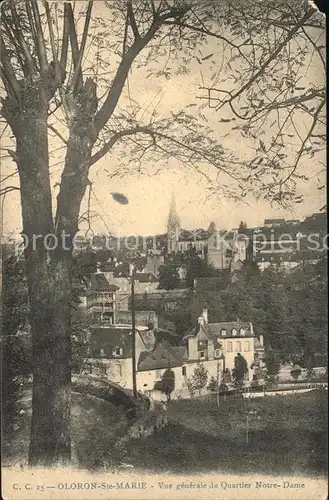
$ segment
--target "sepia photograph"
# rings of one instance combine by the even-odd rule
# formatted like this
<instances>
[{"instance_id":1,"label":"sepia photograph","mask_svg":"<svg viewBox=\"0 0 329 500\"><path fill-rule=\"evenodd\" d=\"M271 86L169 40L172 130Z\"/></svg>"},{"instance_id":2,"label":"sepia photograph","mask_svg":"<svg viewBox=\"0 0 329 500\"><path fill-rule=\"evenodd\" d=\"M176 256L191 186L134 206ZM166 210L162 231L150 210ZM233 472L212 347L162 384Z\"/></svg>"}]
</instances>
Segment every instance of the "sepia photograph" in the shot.
<instances>
[{"instance_id":1,"label":"sepia photograph","mask_svg":"<svg viewBox=\"0 0 329 500\"><path fill-rule=\"evenodd\" d=\"M1 275L1 449L2 495L4 499L203 500L326 500L328 496L328 314L326 163L326 25L325 2L297 0L8 0L1 2L0 27Z\"/></svg>"}]
</instances>

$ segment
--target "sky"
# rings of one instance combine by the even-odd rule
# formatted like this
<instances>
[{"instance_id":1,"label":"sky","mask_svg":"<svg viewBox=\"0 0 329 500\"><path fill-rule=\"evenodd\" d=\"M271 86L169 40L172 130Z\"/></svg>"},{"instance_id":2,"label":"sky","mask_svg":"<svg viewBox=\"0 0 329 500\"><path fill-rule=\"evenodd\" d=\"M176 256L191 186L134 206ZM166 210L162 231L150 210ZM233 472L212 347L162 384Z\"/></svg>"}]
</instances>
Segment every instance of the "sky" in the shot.
<instances>
[{"instance_id":1,"label":"sky","mask_svg":"<svg viewBox=\"0 0 329 500\"><path fill-rule=\"evenodd\" d=\"M99 217L94 219L92 227L94 231L103 233L110 232L119 235L137 234L142 235L165 233L171 197L175 195L178 213L180 217L182 227L189 229L202 227L206 229L213 220L218 228L227 229L237 227L242 219L250 227L260 225L266 217L282 217L290 219L298 219L320 210L325 203L325 193L318 190L318 183L316 178L298 186L298 192L304 195L304 202L292 207L289 211L277 206L272 206L267 202L250 197L239 203L224 196L221 192L210 194L209 185L201 175L172 159L164 163L157 175L150 175L155 165L146 165L144 174L130 174L123 178L115 177L111 178L104 170L116 170L118 150L105 157L93 167L89 177L93 184L92 203L91 209L99 213ZM134 68L129 77L129 94L144 107L156 105L165 114L170 110L174 111L194 101L198 97L199 85L201 80L200 69L197 64L192 64L187 75L176 75L169 80L163 79L146 78L142 71ZM3 229L5 233L10 232L18 233L22 230L19 191L14 191L7 196L4 205ZM232 134L223 141L224 146L237 151L243 155L250 146L242 137ZM219 116L212 110L210 120L219 137L225 136L225 126L219 123ZM123 193L129 200L128 205L119 205L112 196L113 191ZM317 81L322 77L318 67L312 65L309 71L310 81ZM13 164L5 158L2 162L2 176L6 175L13 170ZM60 167L53 170L52 180L54 186L60 172ZM310 173L317 170L310 159L310 164L305 166ZM82 205L81 212L87 208L86 197ZM119 103L124 104L127 97L127 92ZM205 53L210 52L213 47L208 47ZM57 193L54 189L54 201Z\"/></svg>"}]
</instances>

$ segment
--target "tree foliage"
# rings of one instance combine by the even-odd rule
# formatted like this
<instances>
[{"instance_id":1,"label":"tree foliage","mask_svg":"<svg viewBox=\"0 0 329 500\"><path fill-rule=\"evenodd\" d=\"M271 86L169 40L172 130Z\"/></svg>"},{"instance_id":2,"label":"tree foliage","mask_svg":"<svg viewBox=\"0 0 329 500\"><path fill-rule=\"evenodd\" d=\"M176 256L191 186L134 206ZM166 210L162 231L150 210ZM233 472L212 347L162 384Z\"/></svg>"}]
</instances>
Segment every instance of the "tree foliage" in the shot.
<instances>
[{"instance_id":1,"label":"tree foliage","mask_svg":"<svg viewBox=\"0 0 329 500\"><path fill-rule=\"evenodd\" d=\"M187 265L187 270L186 283L189 288L193 288L195 279L203 277L212 277L216 276L216 272L212 265L208 264L207 260L201 257L192 249L188 254L186 263Z\"/></svg>"},{"instance_id":2,"label":"tree foliage","mask_svg":"<svg viewBox=\"0 0 329 500\"><path fill-rule=\"evenodd\" d=\"M208 377L208 372L203 363L198 363L198 365L194 370L192 376L192 383L194 388L199 391L199 395L201 395L201 392L203 388L207 385Z\"/></svg>"},{"instance_id":3,"label":"tree foliage","mask_svg":"<svg viewBox=\"0 0 329 500\"><path fill-rule=\"evenodd\" d=\"M166 369L162 376L161 383L161 388L162 392L166 395L168 401L170 400L172 392L174 391L175 387L175 374L173 370L169 368L167 369Z\"/></svg>"},{"instance_id":4,"label":"tree foliage","mask_svg":"<svg viewBox=\"0 0 329 500\"><path fill-rule=\"evenodd\" d=\"M238 318L242 321L252 322L256 335L263 335L266 348L271 345L283 362L295 361L306 366L308 359L313 359L313 363L325 363L314 360L325 356L327 341L327 281L326 258L315 264L308 264L291 271L287 271L282 267L272 266L261 272L255 263L246 263L242 269L235 274L235 279L224 290L195 293L193 299L193 307L200 311L205 304L208 308L210 314L214 321L234 321Z\"/></svg>"},{"instance_id":5,"label":"tree foliage","mask_svg":"<svg viewBox=\"0 0 329 500\"><path fill-rule=\"evenodd\" d=\"M267 378L270 382L274 382L276 377L278 374L280 370L281 365L279 356L278 355L274 350L269 347L266 351L264 360L266 369L266 374Z\"/></svg>"},{"instance_id":6,"label":"tree foliage","mask_svg":"<svg viewBox=\"0 0 329 500\"><path fill-rule=\"evenodd\" d=\"M238 353L234 360L234 367L232 370L232 375L234 383L237 388L241 388L243 385L245 377L248 373L248 365L246 359L239 353Z\"/></svg>"},{"instance_id":7,"label":"tree foliage","mask_svg":"<svg viewBox=\"0 0 329 500\"><path fill-rule=\"evenodd\" d=\"M180 278L178 272L176 268L172 263L167 263L169 264L164 265L159 268L159 288L162 289L169 290L179 288L181 281L180 283Z\"/></svg>"},{"instance_id":8,"label":"tree foliage","mask_svg":"<svg viewBox=\"0 0 329 500\"><path fill-rule=\"evenodd\" d=\"M218 383L217 379L213 376L212 376L207 386L207 390L210 392L216 392L218 389Z\"/></svg>"}]
</instances>

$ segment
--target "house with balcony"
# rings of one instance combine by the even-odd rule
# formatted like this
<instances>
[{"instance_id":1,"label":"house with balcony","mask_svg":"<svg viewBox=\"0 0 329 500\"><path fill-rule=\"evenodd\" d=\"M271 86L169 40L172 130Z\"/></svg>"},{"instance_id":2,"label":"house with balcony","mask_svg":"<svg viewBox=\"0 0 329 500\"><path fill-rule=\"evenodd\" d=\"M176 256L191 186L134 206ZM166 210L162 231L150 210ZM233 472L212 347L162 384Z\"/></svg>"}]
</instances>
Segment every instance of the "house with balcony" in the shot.
<instances>
[{"instance_id":1,"label":"house with balcony","mask_svg":"<svg viewBox=\"0 0 329 500\"><path fill-rule=\"evenodd\" d=\"M109 283L118 287L117 298L117 311L128 311L130 308L131 284L131 278L133 271L133 264L127 262L123 263L119 263L111 261L98 265L98 269L102 271ZM157 276L151 272L142 272L137 270L135 273L135 294L143 296L145 294L152 293L156 291L158 287L159 281Z\"/></svg>"},{"instance_id":2,"label":"house with balcony","mask_svg":"<svg viewBox=\"0 0 329 500\"><path fill-rule=\"evenodd\" d=\"M94 317L95 321L104 321L114 324L116 319L116 305L117 301L116 296L119 290L117 285L109 283L103 272L98 271L91 276L91 278L86 283L84 287L79 290L78 295L80 302L79 307L87 309L90 314Z\"/></svg>"}]
</instances>

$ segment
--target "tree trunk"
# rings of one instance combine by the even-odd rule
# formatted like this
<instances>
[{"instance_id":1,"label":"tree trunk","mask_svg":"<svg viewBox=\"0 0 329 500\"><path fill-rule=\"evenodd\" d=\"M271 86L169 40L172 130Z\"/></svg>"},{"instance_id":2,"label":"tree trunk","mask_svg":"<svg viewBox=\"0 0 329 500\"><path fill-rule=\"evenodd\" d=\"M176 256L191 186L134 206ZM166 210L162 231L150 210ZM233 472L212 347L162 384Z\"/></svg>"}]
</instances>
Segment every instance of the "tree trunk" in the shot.
<instances>
[{"instance_id":1,"label":"tree trunk","mask_svg":"<svg viewBox=\"0 0 329 500\"><path fill-rule=\"evenodd\" d=\"M16 137L16 160L19 172L23 226L25 238L25 253L30 309L30 319L32 330L33 368L32 418L29 453L29 465L50 466L57 462L66 463L70 460L71 449L70 434L70 301L71 285L70 270L72 253L62 250L51 251L55 247L49 167L47 121L49 95L38 86L28 88L22 96L20 107L9 98L2 109Z\"/></svg>"},{"instance_id":2,"label":"tree trunk","mask_svg":"<svg viewBox=\"0 0 329 500\"><path fill-rule=\"evenodd\" d=\"M33 378L32 421L29 454L29 465L51 466L57 463L67 464L71 459L70 406L71 354L70 317L70 296L71 292L70 261L70 254L56 262L52 262L47 266L42 266L41 262L37 260L32 264L28 262L28 277L30 288L30 294L33 340L33 361L34 367ZM38 283L35 276L39 277Z\"/></svg>"},{"instance_id":3,"label":"tree trunk","mask_svg":"<svg viewBox=\"0 0 329 500\"><path fill-rule=\"evenodd\" d=\"M94 83L87 79L85 88L72 98L70 134L58 201L55 227L53 220L49 167L47 117L50 94L41 83L22 91L21 101L19 105L11 98L7 98L2 110L16 138L16 159L20 180L23 229L27 241L25 251L31 318L33 353L33 377L32 420L29 453L29 465L49 466L69 463L71 456L70 403L71 369L71 281L73 238L76 234L80 205L88 183L88 172L93 144L95 140L94 117L97 106Z\"/></svg>"}]
</instances>

